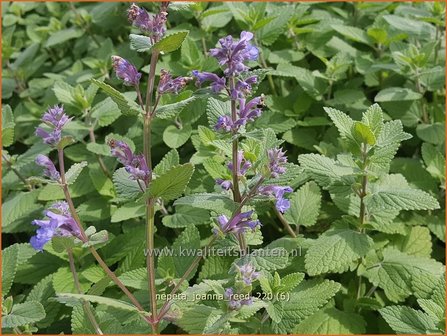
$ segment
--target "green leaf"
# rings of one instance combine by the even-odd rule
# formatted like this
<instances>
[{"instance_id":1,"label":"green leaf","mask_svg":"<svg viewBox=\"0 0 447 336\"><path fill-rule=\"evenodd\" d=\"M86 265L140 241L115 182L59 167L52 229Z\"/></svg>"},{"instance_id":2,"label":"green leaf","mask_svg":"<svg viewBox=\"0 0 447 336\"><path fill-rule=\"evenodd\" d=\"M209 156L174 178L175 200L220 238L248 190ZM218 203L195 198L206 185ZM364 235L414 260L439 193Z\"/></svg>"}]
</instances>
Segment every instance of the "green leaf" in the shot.
<instances>
[{"instance_id":1,"label":"green leaf","mask_svg":"<svg viewBox=\"0 0 447 336\"><path fill-rule=\"evenodd\" d=\"M175 103L169 104L164 105L157 108L155 113L155 117L161 119L170 119L181 113L184 108L197 99L197 96L192 96L188 98L187 98Z\"/></svg>"},{"instance_id":2,"label":"green leaf","mask_svg":"<svg viewBox=\"0 0 447 336\"><path fill-rule=\"evenodd\" d=\"M343 177L353 175L354 171L352 167L342 165L342 164L334 160L324 156L315 154L303 154L298 157L301 167L319 184L324 187L330 186L333 182L338 181Z\"/></svg>"},{"instance_id":3,"label":"green leaf","mask_svg":"<svg viewBox=\"0 0 447 336\"><path fill-rule=\"evenodd\" d=\"M364 30L357 27L350 26L338 24L332 24L331 27L336 31L342 35L355 42L357 42L362 43L367 45L371 45L371 42L368 36Z\"/></svg>"},{"instance_id":4,"label":"green leaf","mask_svg":"<svg viewBox=\"0 0 447 336\"><path fill-rule=\"evenodd\" d=\"M138 52L145 52L150 50L152 46L152 43L150 38L143 35L131 34L129 35L130 45L130 49L135 50Z\"/></svg>"},{"instance_id":5,"label":"green leaf","mask_svg":"<svg viewBox=\"0 0 447 336\"><path fill-rule=\"evenodd\" d=\"M318 216L321 205L321 194L320 190L318 186L315 182L311 181L302 186L299 190L292 194L290 198L291 203L291 207L284 215L288 222L297 225L303 225L307 227L315 224Z\"/></svg>"},{"instance_id":6,"label":"green leaf","mask_svg":"<svg viewBox=\"0 0 447 336\"><path fill-rule=\"evenodd\" d=\"M303 281L291 294L289 300L283 301L282 314L281 322L278 323L272 322L273 332L280 334L284 334L289 333L293 330L295 326L309 316L313 314L328 302L340 289L341 285L331 280L327 280L319 281L313 280L311 281Z\"/></svg>"},{"instance_id":7,"label":"green leaf","mask_svg":"<svg viewBox=\"0 0 447 336\"><path fill-rule=\"evenodd\" d=\"M187 31L179 31L174 33L165 35L162 39L153 45L152 49L157 50L163 53L168 53L177 50L182 44L189 32Z\"/></svg>"},{"instance_id":8,"label":"green leaf","mask_svg":"<svg viewBox=\"0 0 447 336\"><path fill-rule=\"evenodd\" d=\"M423 257L413 255L409 255L392 248L386 248L383 252L383 260L367 260L366 269L362 274L368 278L375 286L378 286L384 290L386 295L391 301L396 302L402 301L409 296L412 292L411 282L413 278L419 274L434 275L441 275L443 271L443 265L435 260Z\"/></svg>"},{"instance_id":9,"label":"green leaf","mask_svg":"<svg viewBox=\"0 0 447 336\"><path fill-rule=\"evenodd\" d=\"M305 274L304 273L300 273L296 272L298 273L292 273L288 274L281 279L280 292L289 292L291 291L297 286L301 283L305 276Z\"/></svg>"},{"instance_id":10,"label":"green leaf","mask_svg":"<svg viewBox=\"0 0 447 336\"><path fill-rule=\"evenodd\" d=\"M2 317L2 328L12 328L22 326L42 320L46 316L44 308L41 303L34 301L30 301L14 305L11 312L9 314Z\"/></svg>"},{"instance_id":11,"label":"green leaf","mask_svg":"<svg viewBox=\"0 0 447 336\"><path fill-rule=\"evenodd\" d=\"M296 327L293 331L293 333L300 334L325 334L334 335L357 334L364 334L366 330L365 327L366 323L362 316L354 313L341 311L335 308L328 308L319 311L307 318Z\"/></svg>"},{"instance_id":12,"label":"green leaf","mask_svg":"<svg viewBox=\"0 0 447 336\"><path fill-rule=\"evenodd\" d=\"M401 251L406 253L410 255L425 257L430 257L432 250L432 244L430 232L428 228L420 226L415 226L410 228L409 232L404 236L399 236L395 238L392 242L392 246L394 246Z\"/></svg>"},{"instance_id":13,"label":"green leaf","mask_svg":"<svg viewBox=\"0 0 447 336\"><path fill-rule=\"evenodd\" d=\"M231 115L231 102L229 101L222 101L211 97L211 98L208 99L206 107L206 111L208 119L209 125L212 129L216 125L219 117L226 115Z\"/></svg>"},{"instance_id":14,"label":"green leaf","mask_svg":"<svg viewBox=\"0 0 447 336\"><path fill-rule=\"evenodd\" d=\"M157 176L159 176L166 173L171 167L179 165L180 162L179 155L176 149L171 149L156 166L153 171L153 173Z\"/></svg>"},{"instance_id":15,"label":"green leaf","mask_svg":"<svg viewBox=\"0 0 447 336\"><path fill-rule=\"evenodd\" d=\"M272 45L287 28L288 21L293 15L294 11L294 7L289 5L290 6L284 6L277 8L274 12L275 17L263 18L264 20L268 20L262 27L256 34L257 37L262 44L268 46Z\"/></svg>"},{"instance_id":16,"label":"green leaf","mask_svg":"<svg viewBox=\"0 0 447 336\"><path fill-rule=\"evenodd\" d=\"M209 193L202 193L200 194L196 194L188 195L178 199L174 203L175 206L184 205L188 205L197 208L205 209L214 211L217 213L221 213L223 212L231 214L237 207L237 203L236 203L226 195L213 194Z\"/></svg>"},{"instance_id":17,"label":"green leaf","mask_svg":"<svg viewBox=\"0 0 447 336\"><path fill-rule=\"evenodd\" d=\"M8 294L13 282L19 262L18 257L19 259L19 245L15 244L5 249L2 252L2 293L3 297Z\"/></svg>"},{"instance_id":18,"label":"green leaf","mask_svg":"<svg viewBox=\"0 0 447 336\"><path fill-rule=\"evenodd\" d=\"M405 306L389 306L378 310L382 316L394 331L398 334L425 334L437 330L436 324L432 318L427 314Z\"/></svg>"},{"instance_id":19,"label":"green leaf","mask_svg":"<svg viewBox=\"0 0 447 336\"><path fill-rule=\"evenodd\" d=\"M341 111L337 110L333 108L324 107L325 112L327 113L338 130L341 138L346 139L353 139L351 131L354 125L354 122L348 115Z\"/></svg>"},{"instance_id":20,"label":"green leaf","mask_svg":"<svg viewBox=\"0 0 447 336\"><path fill-rule=\"evenodd\" d=\"M432 145L427 143L423 143L421 151L422 153L422 157L424 161L427 171L434 177L442 181L445 181L445 163L446 161L444 156L441 151L437 149Z\"/></svg>"},{"instance_id":21,"label":"green leaf","mask_svg":"<svg viewBox=\"0 0 447 336\"><path fill-rule=\"evenodd\" d=\"M376 142L376 138L370 127L361 122L356 122L354 123L353 132L353 136L358 142L367 144L373 146Z\"/></svg>"},{"instance_id":22,"label":"green leaf","mask_svg":"<svg viewBox=\"0 0 447 336\"><path fill-rule=\"evenodd\" d=\"M265 270L269 271L273 270L282 269L287 266L288 258L288 254L287 250L281 247L275 247L277 248L265 249L260 249L256 250L249 254L241 258L236 262L239 266L250 263L258 270Z\"/></svg>"},{"instance_id":23,"label":"green leaf","mask_svg":"<svg viewBox=\"0 0 447 336\"><path fill-rule=\"evenodd\" d=\"M422 95L420 93L412 91L411 89L398 87L393 87L384 89L378 92L374 99L375 102L382 102L403 101L412 101L421 99Z\"/></svg>"},{"instance_id":24,"label":"green leaf","mask_svg":"<svg viewBox=\"0 0 447 336\"><path fill-rule=\"evenodd\" d=\"M190 225L199 225L208 223L210 220L210 214L208 210L203 209L199 209L185 206L177 206L174 215L168 215L163 217L162 222L166 227L177 228L186 227Z\"/></svg>"},{"instance_id":25,"label":"green leaf","mask_svg":"<svg viewBox=\"0 0 447 336\"><path fill-rule=\"evenodd\" d=\"M15 127L14 116L10 106L8 105L3 105L2 108L2 145L3 147L7 147L14 143L14 128Z\"/></svg>"},{"instance_id":26,"label":"green leaf","mask_svg":"<svg viewBox=\"0 0 447 336\"><path fill-rule=\"evenodd\" d=\"M140 312L137 307L127 302L115 299L93 295L88 295L68 293L59 293L56 299L60 302L65 304L69 306L75 306L79 304L83 300L104 305L113 308L130 312Z\"/></svg>"},{"instance_id":27,"label":"green leaf","mask_svg":"<svg viewBox=\"0 0 447 336\"><path fill-rule=\"evenodd\" d=\"M123 168L118 168L114 173L112 179L118 196L122 198L127 200L134 199L143 192L141 188L144 187L142 183L140 188L140 186L136 180L132 180L130 174Z\"/></svg>"},{"instance_id":28,"label":"green leaf","mask_svg":"<svg viewBox=\"0 0 447 336\"><path fill-rule=\"evenodd\" d=\"M436 145L440 145L444 144L445 140L445 127L444 123L438 122L431 124L419 124L416 129L416 133L419 138L429 143Z\"/></svg>"},{"instance_id":29,"label":"green leaf","mask_svg":"<svg viewBox=\"0 0 447 336\"><path fill-rule=\"evenodd\" d=\"M373 105L369 107L365 113L363 114L362 121L363 124L367 125L374 135L376 139L377 138L381 132L384 123L383 122L383 114L382 110L378 104L373 104Z\"/></svg>"},{"instance_id":30,"label":"green leaf","mask_svg":"<svg viewBox=\"0 0 447 336\"><path fill-rule=\"evenodd\" d=\"M192 175L194 170L194 166L189 163L183 165L177 166L172 168L164 174L159 177L151 182L149 189L149 196L156 198L161 198L165 201L169 201L178 197L183 193Z\"/></svg>"},{"instance_id":31,"label":"green leaf","mask_svg":"<svg viewBox=\"0 0 447 336\"><path fill-rule=\"evenodd\" d=\"M191 125L185 125L181 128L179 128L174 125L170 125L164 130L163 135L163 140L169 148L178 148L185 144L187 142L190 137L192 132L192 128Z\"/></svg>"},{"instance_id":32,"label":"green leaf","mask_svg":"<svg viewBox=\"0 0 447 336\"><path fill-rule=\"evenodd\" d=\"M73 184L76 180L84 167L86 167L88 163L85 161L83 161L79 163L74 163L66 173L66 183L69 184Z\"/></svg>"},{"instance_id":33,"label":"green leaf","mask_svg":"<svg viewBox=\"0 0 447 336\"><path fill-rule=\"evenodd\" d=\"M102 89L116 104L120 110L124 115L137 115L142 112L139 106L133 101L109 85L103 82L99 81L95 79L91 79L92 83L93 83Z\"/></svg>"},{"instance_id":34,"label":"green leaf","mask_svg":"<svg viewBox=\"0 0 447 336\"><path fill-rule=\"evenodd\" d=\"M373 245L373 240L365 234L345 228L335 228L327 231L316 240L309 248L305 256L305 264L308 274L312 276L330 272L336 272L340 273L348 270L352 262L366 255Z\"/></svg>"},{"instance_id":35,"label":"green leaf","mask_svg":"<svg viewBox=\"0 0 447 336\"><path fill-rule=\"evenodd\" d=\"M18 219L23 218L41 208L41 206L35 203L36 200L39 193L38 191L33 191L29 192L23 192L16 195L3 202L2 207L2 225L3 231L8 226Z\"/></svg>"},{"instance_id":36,"label":"green leaf","mask_svg":"<svg viewBox=\"0 0 447 336\"><path fill-rule=\"evenodd\" d=\"M201 334L203 331L207 323L207 321L210 316L215 309L215 308L201 304L194 304L191 308L184 311L181 317L175 323L183 330L191 334Z\"/></svg>"},{"instance_id":37,"label":"green leaf","mask_svg":"<svg viewBox=\"0 0 447 336\"><path fill-rule=\"evenodd\" d=\"M120 207L112 214L111 221L113 223L119 222L134 218L141 217L145 215L145 204L141 203L127 203Z\"/></svg>"},{"instance_id":38,"label":"green leaf","mask_svg":"<svg viewBox=\"0 0 447 336\"><path fill-rule=\"evenodd\" d=\"M386 175L370 186L370 190L365 198L365 202L368 208L373 209L376 211L391 209L408 210L430 210L439 209L439 203L433 196L421 190L410 187L404 177L399 174L393 174L391 175Z\"/></svg>"},{"instance_id":39,"label":"green leaf","mask_svg":"<svg viewBox=\"0 0 447 336\"><path fill-rule=\"evenodd\" d=\"M62 30L61 30L54 33L50 34L48 39L46 40L45 47L48 48L65 42L69 40L81 37L84 33L84 31L80 29L70 28Z\"/></svg>"}]
</instances>

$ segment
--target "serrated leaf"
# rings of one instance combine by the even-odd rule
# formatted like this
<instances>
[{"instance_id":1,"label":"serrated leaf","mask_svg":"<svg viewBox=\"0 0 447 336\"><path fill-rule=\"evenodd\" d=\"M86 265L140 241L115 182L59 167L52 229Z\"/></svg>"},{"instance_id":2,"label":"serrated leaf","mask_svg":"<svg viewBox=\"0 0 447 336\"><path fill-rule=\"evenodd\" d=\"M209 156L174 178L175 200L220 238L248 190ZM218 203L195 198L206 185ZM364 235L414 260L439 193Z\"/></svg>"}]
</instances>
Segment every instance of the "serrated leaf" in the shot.
<instances>
[{"instance_id":1,"label":"serrated leaf","mask_svg":"<svg viewBox=\"0 0 447 336\"><path fill-rule=\"evenodd\" d=\"M171 167L179 165L180 162L179 155L176 149L172 149L167 153L165 155L161 161L155 167L153 171L154 174L158 176L163 174L167 172Z\"/></svg>"},{"instance_id":2,"label":"serrated leaf","mask_svg":"<svg viewBox=\"0 0 447 336\"><path fill-rule=\"evenodd\" d=\"M5 249L2 252L2 295L3 297L8 294L13 282L19 262L19 246L15 244Z\"/></svg>"},{"instance_id":3,"label":"serrated leaf","mask_svg":"<svg viewBox=\"0 0 447 336\"><path fill-rule=\"evenodd\" d=\"M197 96L192 96L185 99L175 103L169 104L164 105L157 108L155 113L155 117L161 119L170 119L181 113L184 108L197 99Z\"/></svg>"},{"instance_id":4,"label":"serrated leaf","mask_svg":"<svg viewBox=\"0 0 447 336\"><path fill-rule=\"evenodd\" d=\"M398 334L425 334L429 331L433 331L437 329L436 325L434 321L429 315L406 306L389 306L379 310L380 313L394 331Z\"/></svg>"},{"instance_id":5,"label":"serrated leaf","mask_svg":"<svg viewBox=\"0 0 447 336\"><path fill-rule=\"evenodd\" d=\"M153 50L157 50L161 52L166 53L174 51L178 49L182 44L189 32L187 31L179 31L174 33L165 35L162 39L153 45L152 48Z\"/></svg>"},{"instance_id":6,"label":"serrated leaf","mask_svg":"<svg viewBox=\"0 0 447 336\"><path fill-rule=\"evenodd\" d=\"M320 208L321 204L321 194L320 190L318 186L315 182L311 181L302 186L299 190L292 194L290 198L291 205L290 209L286 211L284 215L288 222L292 223L296 225L312 226L316 223Z\"/></svg>"},{"instance_id":7,"label":"serrated leaf","mask_svg":"<svg viewBox=\"0 0 447 336\"><path fill-rule=\"evenodd\" d=\"M210 97L207 102L206 109L209 125L210 128L214 128L217 123L219 117L226 115L231 115L231 102L229 101L223 101Z\"/></svg>"},{"instance_id":8,"label":"serrated leaf","mask_svg":"<svg viewBox=\"0 0 447 336\"><path fill-rule=\"evenodd\" d=\"M42 320L46 316L44 308L41 303L34 301L30 301L14 305L11 312L9 314L2 317L2 328L12 328L22 326Z\"/></svg>"},{"instance_id":9,"label":"serrated leaf","mask_svg":"<svg viewBox=\"0 0 447 336\"><path fill-rule=\"evenodd\" d=\"M356 122L354 123L353 132L353 136L358 142L367 144L371 146L375 145L376 141L376 139L373 132L372 131L368 126L361 122Z\"/></svg>"},{"instance_id":10,"label":"serrated leaf","mask_svg":"<svg viewBox=\"0 0 447 336\"><path fill-rule=\"evenodd\" d=\"M289 300L283 302L282 313L282 318L280 323L272 323L273 330L275 333L284 334L290 332L296 325L307 317L315 313L318 309L326 304L340 289L341 285L331 280L326 280L322 281L307 281L303 282L292 292Z\"/></svg>"},{"instance_id":11,"label":"serrated leaf","mask_svg":"<svg viewBox=\"0 0 447 336\"><path fill-rule=\"evenodd\" d=\"M124 115L138 115L141 111L140 107L133 101L132 101L127 97L109 85L103 82L99 81L95 79L91 79L92 83L93 83L102 89L116 104L120 110Z\"/></svg>"},{"instance_id":12,"label":"serrated leaf","mask_svg":"<svg viewBox=\"0 0 447 336\"><path fill-rule=\"evenodd\" d=\"M367 45L371 45L371 42L368 36L364 30L357 27L344 25L340 24L332 24L331 27L336 31L347 38L356 42L362 43Z\"/></svg>"},{"instance_id":13,"label":"serrated leaf","mask_svg":"<svg viewBox=\"0 0 447 336\"><path fill-rule=\"evenodd\" d=\"M412 91L411 89L398 87L392 87L390 88L383 89L377 93L374 100L377 102L381 102L404 101L410 101L422 99L422 95L420 93Z\"/></svg>"},{"instance_id":14,"label":"serrated leaf","mask_svg":"<svg viewBox=\"0 0 447 336\"><path fill-rule=\"evenodd\" d=\"M328 308L319 311L306 319L297 326L293 331L293 333L302 334L325 334L334 335L357 334L361 334L365 333L366 327L365 329L366 323L362 316L354 313L341 311L335 308Z\"/></svg>"},{"instance_id":15,"label":"serrated leaf","mask_svg":"<svg viewBox=\"0 0 447 336\"><path fill-rule=\"evenodd\" d=\"M65 304L69 306L75 306L81 303L82 300L100 304L113 308L131 312L139 312L139 310L133 305L124 301L119 300L115 299L98 296L92 295L88 295L68 293L59 293L56 299L60 302Z\"/></svg>"},{"instance_id":16,"label":"serrated leaf","mask_svg":"<svg viewBox=\"0 0 447 336\"><path fill-rule=\"evenodd\" d=\"M329 272L345 272L353 262L366 255L373 245L373 240L365 234L345 228L328 230L316 240L307 251L305 258L305 264L308 274L312 276Z\"/></svg>"},{"instance_id":17,"label":"serrated leaf","mask_svg":"<svg viewBox=\"0 0 447 336\"><path fill-rule=\"evenodd\" d=\"M3 147L7 147L11 145L14 141L14 129L15 127L14 116L10 106L5 104L2 108L2 145Z\"/></svg>"},{"instance_id":18,"label":"serrated leaf","mask_svg":"<svg viewBox=\"0 0 447 336\"><path fill-rule=\"evenodd\" d=\"M285 268L287 264L288 260L288 254L287 250L281 247L275 247L277 248L265 249L260 249L256 250L249 254L241 258L235 263L239 265L252 264L257 270L265 270L269 271L281 269Z\"/></svg>"},{"instance_id":19,"label":"serrated leaf","mask_svg":"<svg viewBox=\"0 0 447 336\"><path fill-rule=\"evenodd\" d=\"M66 173L66 183L69 184L73 184L76 180L82 171L83 168L86 167L88 163L85 161L83 161L79 163L74 163L69 169Z\"/></svg>"},{"instance_id":20,"label":"serrated leaf","mask_svg":"<svg viewBox=\"0 0 447 336\"><path fill-rule=\"evenodd\" d=\"M371 186L371 190L365 198L365 202L368 207L376 211L393 209L408 210L432 210L440 208L438 201L428 193L421 190L410 187L404 177L398 174L392 174L383 177Z\"/></svg>"},{"instance_id":21,"label":"serrated leaf","mask_svg":"<svg viewBox=\"0 0 447 336\"><path fill-rule=\"evenodd\" d=\"M436 149L436 147L428 143L423 143L421 151L422 153L422 157L426 166L427 171L434 177L440 179L441 181L445 181L445 164L446 160L440 150Z\"/></svg>"},{"instance_id":22,"label":"serrated leaf","mask_svg":"<svg viewBox=\"0 0 447 336\"><path fill-rule=\"evenodd\" d=\"M313 179L322 186L326 187L330 185L335 181L339 180L343 177L353 175L354 171L352 167L342 165L342 164L334 160L324 156L315 154L303 154L298 157L301 166Z\"/></svg>"},{"instance_id":23,"label":"serrated leaf","mask_svg":"<svg viewBox=\"0 0 447 336\"><path fill-rule=\"evenodd\" d=\"M152 46L152 43L150 38L143 35L131 34L129 35L130 45L130 49L135 50L138 52L145 52L150 50Z\"/></svg>"},{"instance_id":24,"label":"serrated leaf","mask_svg":"<svg viewBox=\"0 0 447 336\"><path fill-rule=\"evenodd\" d=\"M41 205L36 204L35 202L39 193L38 191L32 191L30 192L24 192L17 194L13 197L3 202L2 207L2 226L3 230L15 221L28 215L37 210L41 208Z\"/></svg>"},{"instance_id":25,"label":"serrated leaf","mask_svg":"<svg viewBox=\"0 0 447 336\"><path fill-rule=\"evenodd\" d=\"M218 213L227 212L231 213L236 210L237 204L231 199L228 196L216 194L208 194L195 194L182 197L175 201L174 204L175 206L182 205L188 205L197 208L205 209L214 211Z\"/></svg>"},{"instance_id":26,"label":"serrated leaf","mask_svg":"<svg viewBox=\"0 0 447 336\"><path fill-rule=\"evenodd\" d=\"M118 168L114 173L112 179L118 196L124 199L134 199L143 192L141 188L145 186L140 186L137 181L132 179L129 173L123 168Z\"/></svg>"},{"instance_id":27,"label":"serrated leaf","mask_svg":"<svg viewBox=\"0 0 447 336\"><path fill-rule=\"evenodd\" d=\"M149 196L156 198L161 198L165 201L169 201L178 197L183 193L194 171L194 167L192 164L188 163L186 164L174 167L167 171L167 172L151 182L148 193Z\"/></svg>"},{"instance_id":28,"label":"serrated leaf","mask_svg":"<svg viewBox=\"0 0 447 336\"><path fill-rule=\"evenodd\" d=\"M177 206L174 214L170 215L164 216L162 220L163 225L172 228L177 228L186 227L190 225L199 225L204 224L210 221L210 214L208 210L203 209L199 209L185 206Z\"/></svg>"},{"instance_id":29,"label":"serrated leaf","mask_svg":"<svg viewBox=\"0 0 447 336\"><path fill-rule=\"evenodd\" d=\"M411 282L413 277L419 274L436 275L441 275L443 271L443 265L432 259L406 254L392 248L386 248L383 252L383 260L373 260L367 263L367 268L363 274L375 285L383 289L386 295L391 301L396 302L402 301L412 293Z\"/></svg>"},{"instance_id":30,"label":"serrated leaf","mask_svg":"<svg viewBox=\"0 0 447 336\"><path fill-rule=\"evenodd\" d=\"M192 132L192 128L191 125L185 125L181 128L179 128L174 125L170 125L164 130L163 135L163 140L169 148L178 148L185 144L188 140L190 137Z\"/></svg>"},{"instance_id":31,"label":"serrated leaf","mask_svg":"<svg viewBox=\"0 0 447 336\"><path fill-rule=\"evenodd\" d=\"M354 123L354 121L348 115L341 111L337 110L333 108L324 107L325 112L327 113L338 130L341 138L348 139L352 139L351 131L353 127Z\"/></svg>"}]
</instances>

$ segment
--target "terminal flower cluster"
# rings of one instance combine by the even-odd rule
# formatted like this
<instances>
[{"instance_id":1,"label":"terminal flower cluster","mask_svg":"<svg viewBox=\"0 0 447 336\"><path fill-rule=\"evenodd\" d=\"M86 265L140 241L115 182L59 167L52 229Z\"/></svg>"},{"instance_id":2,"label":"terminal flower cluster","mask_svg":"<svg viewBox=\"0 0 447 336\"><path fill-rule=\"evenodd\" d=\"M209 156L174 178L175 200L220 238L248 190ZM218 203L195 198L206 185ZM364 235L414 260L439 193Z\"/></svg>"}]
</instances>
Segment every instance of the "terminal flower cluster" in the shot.
<instances>
[{"instance_id":1,"label":"terminal flower cluster","mask_svg":"<svg viewBox=\"0 0 447 336\"><path fill-rule=\"evenodd\" d=\"M151 15L144 9L133 3L128 10L128 18L132 25L138 28L142 32L148 35L151 39L154 44L161 39L164 35L166 31L167 11L170 2L162 2L160 10L156 15Z\"/></svg>"},{"instance_id":2,"label":"terminal flower cluster","mask_svg":"<svg viewBox=\"0 0 447 336\"><path fill-rule=\"evenodd\" d=\"M41 119L44 123L50 127L50 132L41 127L38 127L35 132L36 136L41 137L44 143L54 147L58 145L61 140L62 135L62 131L64 127L71 119L66 115L63 107L56 105L46 111Z\"/></svg>"}]
</instances>

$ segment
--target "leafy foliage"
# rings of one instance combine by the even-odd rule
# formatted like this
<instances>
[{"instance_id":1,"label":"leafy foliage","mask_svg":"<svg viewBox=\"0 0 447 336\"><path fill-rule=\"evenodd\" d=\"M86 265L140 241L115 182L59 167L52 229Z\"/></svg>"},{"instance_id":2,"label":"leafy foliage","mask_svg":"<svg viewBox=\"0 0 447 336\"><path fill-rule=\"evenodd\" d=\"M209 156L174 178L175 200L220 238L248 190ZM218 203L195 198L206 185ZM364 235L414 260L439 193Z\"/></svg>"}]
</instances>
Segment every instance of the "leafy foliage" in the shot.
<instances>
[{"instance_id":1,"label":"leafy foliage","mask_svg":"<svg viewBox=\"0 0 447 336\"><path fill-rule=\"evenodd\" d=\"M167 7L167 31L159 36L130 25L127 15L129 2L15 2L2 3L2 304L2 332L6 334L96 334L151 334L151 308L164 313L155 331L165 334L445 334L445 42L445 4L441 2L318 2L271 3L267 2L173 2ZM234 132L217 131L216 123L232 116L231 92L209 90L207 82L197 85L194 70L223 76L220 65L209 53L227 34L238 40L242 31L254 32L253 44L259 51L259 57L246 63L251 69L240 77L258 76L246 98L263 97L257 106L263 113ZM46 210L70 194L72 213L85 229L85 236L55 236L39 253L28 243L38 227L32 220L48 220ZM238 199L232 189L221 188L215 181L234 182L230 165L236 139L244 160L251 162L247 173L238 175L242 197L259 183L263 188L290 186L293 191L282 196L291 207L283 213L275 208L272 194ZM46 108L62 103L69 119L58 147L49 147L34 133L37 126L50 130L40 119ZM263 225L242 235L224 234L218 220L253 211L252 218ZM288 160L285 173L276 178L267 175L268 151L283 146ZM117 74L114 54L127 59L141 75L137 85L125 85ZM58 172L64 162L66 183L43 176L43 169L34 163L38 154L47 155ZM159 94L162 69L184 79L185 87L178 93ZM131 163L111 151L110 140L126 143L133 154ZM150 158L147 177L137 179L132 168L144 170L140 157ZM228 289L250 295L248 301L230 302ZM154 2L138 4L152 15L165 5ZM256 271L248 286L240 272L248 264ZM157 295L154 303L149 288L153 279ZM147 272L147 260L154 262L154 272ZM148 217L152 210L154 227L150 232ZM118 277L116 282L104 268L104 264ZM153 258L146 257L153 242ZM239 251L245 243L248 253ZM57 151L63 151L63 163Z\"/></svg>"}]
</instances>

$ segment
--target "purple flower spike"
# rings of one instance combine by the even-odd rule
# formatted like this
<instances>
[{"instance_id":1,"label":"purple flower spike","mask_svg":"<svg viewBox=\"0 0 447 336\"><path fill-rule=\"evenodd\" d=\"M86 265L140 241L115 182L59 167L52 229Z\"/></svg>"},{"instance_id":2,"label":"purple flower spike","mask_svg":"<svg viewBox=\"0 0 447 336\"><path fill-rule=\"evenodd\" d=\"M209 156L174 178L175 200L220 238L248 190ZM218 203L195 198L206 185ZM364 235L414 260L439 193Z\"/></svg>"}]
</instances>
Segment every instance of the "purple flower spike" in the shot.
<instances>
[{"instance_id":1,"label":"purple flower spike","mask_svg":"<svg viewBox=\"0 0 447 336\"><path fill-rule=\"evenodd\" d=\"M269 169L271 173L271 176L275 178L282 174L286 173L286 169L284 166L287 162L287 158L281 148L274 148L276 149L272 149L268 150L269 165Z\"/></svg>"},{"instance_id":2,"label":"purple flower spike","mask_svg":"<svg viewBox=\"0 0 447 336\"><path fill-rule=\"evenodd\" d=\"M244 98L250 95L252 91L252 85L257 83L258 79L257 76L251 76L243 80L238 80L233 91L231 94L233 99L242 98Z\"/></svg>"},{"instance_id":3,"label":"purple flower spike","mask_svg":"<svg viewBox=\"0 0 447 336\"><path fill-rule=\"evenodd\" d=\"M171 74L167 71L163 69L161 71L159 84L158 85L158 91L160 94L169 93L174 93L176 94L186 86L187 82L191 80L191 78L189 77L178 77L174 79L172 78Z\"/></svg>"},{"instance_id":4,"label":"purple flower spike","mask_svg":"<svg viewBox=\"0 0 447 336\"><path fill-rule=\"evenodd\" d=\"M253 211L246 212L240 213L234 217L231 221L224 215L218 216L217 221L220 226L222 231L226 233L231 232L236 233L243 232L249 229L251 230L255 230L257 226L261 225L258 220L252 220L251 218Z\"/></svg>"},{"instance_id":5,"label":"purple flower spike","mask_svg":"<svg viewBox=\"0 0 447 336\"><path fill-rule=\"evenodd\" d=\"M250 161L246 160L244 157L243 151L239 150L237 154L237 163L236 172L238 176L244 176L248 169L250 169L252 165ZM231 172L233 169L233 164L231 163L228 164L228 168Z\"/></svg>"},{"instance_id":6,"label":"purple flower spike","mask_svg":"<svg viewBox=\"0 0 447 336\"><path fill-rule=\"evenodd\" d=\"M219 48L210 49L209 54L217 59L220 65L225 67L224 71L225 75L232 76L237 75L248 70L248 67L243 63L250 60L257 60L259 53L258 49L249 42L253 39L253 33L244 31L240 35L239 41L234 41L231 35L219 40L221 47Z\"/></svg>"},{"instance_id":7,"label":"purple flower spike","mask_svg":"<svg viewBox=\"0 0 447 336\"><path fill-rule=\"evenodd\" d=\"M40 127L36 128L35 134L43 139L43 142L52 146L56 146L61 139L62 130L65 125L71 120L65 113L63 107L55 105L54 107L48 109L43 115L41 120L51 128L51 130L47 131Z\"/></svg>"},{"instance_id":8,"label":"purple flower spike","mask_svg":"<svg viewBox=\"0 0 447 336\"><path fill-rule=\"evenodd\" d=\"M45 216L49 219L43 220L35 220L31 223L40 227L36 231L36 235L30 238L30 242L33 248L39 251L42 251L45 244L51 240L53 236L70 236L79 237L80 233L79 228L75 220L71 216L68 205L65 201L61 202L57 202L52 205L49 210L45 211Z\"/></svg>"},{"instance_id":9,"label":"purple flower spike","mask_svg":"<svg viewBox=\"0 0 447 336\"><path fill-rule=\"evenodd\" d=\"M131 179L138 180L143 180L147 184L150 178L151 173L148 167L145 159L143 155L135 155L127 144L122 141L119 141L111 139L108 144L111 148L111 154L115 157L125 166L125 170L130 174Z\"/></svg>"},{"instance_id":10,"label":"purple flower spike","mask_svg":"<svg viewBox=\"0 0 447 336\"><path fill-rule=\"evenodd\" d=\"M241 266L237 266L239 274L241 278L247 286L253 285L252 284L252 282L259 278L260 273L255 271L254 265L250 264L245 264Z\"/></svg>"},{"instance_id":11,"label":"purple flower spike","mask_svg":"<svg viewBox=\"0 0 447 336\"><path fill-rule=\"evenodd\" d=\"M116 75L119 79L123 80L124 84L130 86L136 86L138 85L142 75L138 71L135 66L126 60L118 56L112 56L112 65L115 71Z\"/></svg>"},{"instance_id":12,"label":"purple flower spike","mask_svg":"<svg viewBox=\"0 0 447 336\"><path fill-rule=\"evenodd\" d=\"M284 186L272 186L268 185L270 186L261 186L258 190L261 195L270 196L274 196L276 200L275 206L277 210L283 213L288 209L290 208L290 201L284 198L284 193L289 193L293 191L291 187L287 186L283 187Z\"/></svg>"},{"instance_id":13,"label":"purple flower spike","mask_svg":"<svg viewBox=\"0 0 447 336\"><path fill-rule=\"evenodd\" d=\"M229 132L234 128L234 124L230 116L226 115L219 117L215 126L214 127L215 130L222 130L228 132Z\"/></svg>"},{"instance_id":14,"label":"purple flower spike","mask_svg":"<svg viewBox=\"0 0 447 336\"><path fill-rule=\"evenodd\" d=\"M128 18L132 25L140 29L144 33L150 35L153 40L153 42L157 42L160 38L164 36L166 29L165 24L167 20L167 9L169 2L163 2L159 13L154 16L150 15L145 9L141 8L134 3L130 7L128 11Z\"/></svg>"},{"instance_id":15,"label":"purple flower spike","mask_svg":"<svg viewBox=\"0 0 447 336\"><path fill-rule=\"evenodd\" d=\"M225 89L226 87L226 81L225 77L220 77L215 74L207 72L200 72L196 70L192 70L192 74L197 80L196 84L200 87L203 83L207 81L211 82L211 89L214 93L218 93Z\"/></svg>"},{"instance_id":16,"label":"purple flower spike","mask_svg":"<svg viewBox=\"0 0 447 336\"><path fill-rule=\"evenodd\" d=\"M55 181L57 181L60 179L60 175L52 161L46 156L41 154L39 154L36 158L35 160L36 164L40 166L45 168L44 173L44 175Z\"/></svg>"}]
</instances>

